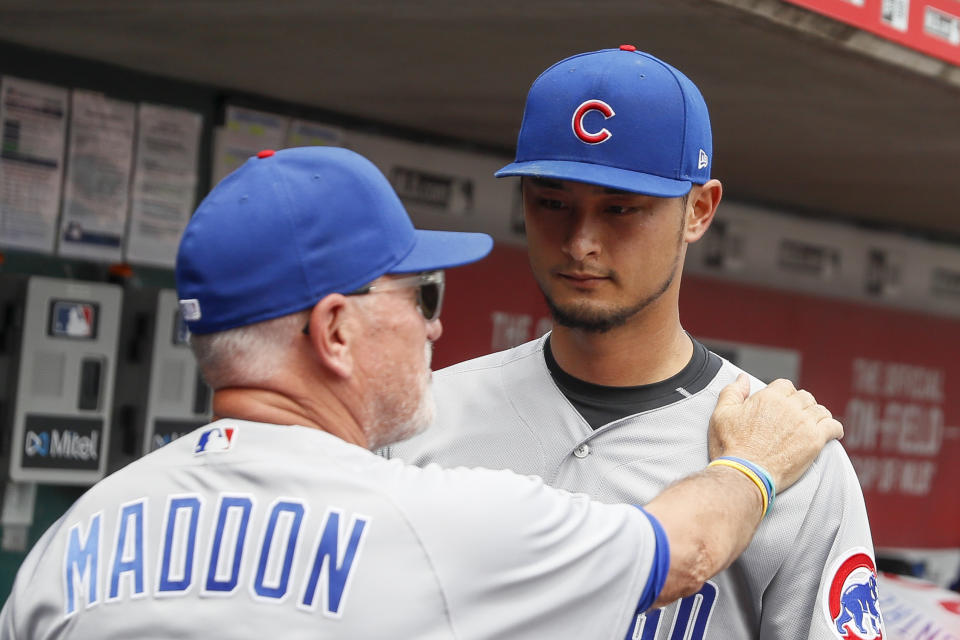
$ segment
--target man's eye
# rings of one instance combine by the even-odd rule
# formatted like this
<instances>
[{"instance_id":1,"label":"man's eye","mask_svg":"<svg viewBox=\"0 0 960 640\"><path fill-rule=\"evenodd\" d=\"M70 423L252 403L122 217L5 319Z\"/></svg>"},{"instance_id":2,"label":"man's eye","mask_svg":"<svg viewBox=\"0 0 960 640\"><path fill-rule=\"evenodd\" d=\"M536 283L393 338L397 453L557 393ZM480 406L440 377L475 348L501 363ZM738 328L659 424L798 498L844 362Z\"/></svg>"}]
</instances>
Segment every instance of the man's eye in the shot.
<instances>
[{"instance_id":1,"label":"man's eye","mask_svg":"<svg viewBox=\"0 0 960 640\"><path fill-rule=\"evenodd\" d=\"M541 208L557 210L565 208L566 204L562 201L559 200L544 198L539 199L539 204Z\"/></svg>"},{"instance_id":2,"label":"man's eye","mask_svg":"<svg viewBox=\"0 0 960 640\"><path fill-rule=\"evenodd\" d=\"M607 207L607 212L612 214L619 215L632 213L638 210L638 208L624 205L611 205Z\"/></svg>"}]
</instances>

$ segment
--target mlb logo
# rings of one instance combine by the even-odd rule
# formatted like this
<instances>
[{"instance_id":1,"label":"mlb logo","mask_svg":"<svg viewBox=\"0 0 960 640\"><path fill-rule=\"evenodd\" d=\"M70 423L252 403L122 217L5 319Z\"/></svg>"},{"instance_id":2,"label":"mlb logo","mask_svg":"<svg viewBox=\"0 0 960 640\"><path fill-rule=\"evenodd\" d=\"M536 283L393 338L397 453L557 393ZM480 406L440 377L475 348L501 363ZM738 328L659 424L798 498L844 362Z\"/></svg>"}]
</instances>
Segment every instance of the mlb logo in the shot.
<instances>
[{"instance_id":1,"label":"mlb logo","mask_svg":"<svg viewBox=\"0 0 960 640\"><path fill-rule=\"evenodd\" d=\"M90 339L95 338L96 306L91 303L58 300L53 302L52 312L51 335L59 337Z\"/></svg>"},{"instance_id":2,"label":"mlb logo","mask_svg":"<svg viewBox=\"0 0 960 640\"><path fill-rule=\"evenodd\" d=\"M230 450L234 441L236 429L231 427L211 427L201 432L194 450L195 455L218 452L224 452Z\"/></svg>"}]
</instances>

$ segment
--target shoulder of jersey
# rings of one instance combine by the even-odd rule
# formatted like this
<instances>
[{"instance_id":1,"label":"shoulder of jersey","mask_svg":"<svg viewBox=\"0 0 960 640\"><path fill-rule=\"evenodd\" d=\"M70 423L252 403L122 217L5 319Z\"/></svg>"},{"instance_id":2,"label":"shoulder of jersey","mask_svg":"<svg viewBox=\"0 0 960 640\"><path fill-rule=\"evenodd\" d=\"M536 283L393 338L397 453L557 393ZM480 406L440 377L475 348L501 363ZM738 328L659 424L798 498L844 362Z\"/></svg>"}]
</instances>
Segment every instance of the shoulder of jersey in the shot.
<instances>
[{"instance_id":1,"label":"shoulder of jersey","mask_svg":"<svg viewBox=\"0 0 960 640\"><path fill-rule=\"evenodd\" d=\"M541 337L514 347L461 362L436 371L435 375L443 377L460 373L497 368L516 360L534 355L542 352L544 339Z\"/></svg>"}]
</instances>

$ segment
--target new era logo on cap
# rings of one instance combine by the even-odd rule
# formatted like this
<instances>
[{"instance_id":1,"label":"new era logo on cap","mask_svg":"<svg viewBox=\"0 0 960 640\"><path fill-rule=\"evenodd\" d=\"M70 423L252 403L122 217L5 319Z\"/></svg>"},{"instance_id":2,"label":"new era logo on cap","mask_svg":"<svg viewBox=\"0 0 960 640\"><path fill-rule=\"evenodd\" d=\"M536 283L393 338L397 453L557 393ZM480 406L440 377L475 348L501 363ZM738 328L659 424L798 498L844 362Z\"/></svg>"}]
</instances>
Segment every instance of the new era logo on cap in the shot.
<instances>
[{"instance_id":1,"label":"new era logo on cap","mask_svg":"<svg viewBox=\"0 0 960 640\"><path fill-rule=\"evenodd\" d=\"M709 163L708 157L706 152L701 148L699 152L698 165L698 170L707 167Z\"/></svg>"}]
</instances>

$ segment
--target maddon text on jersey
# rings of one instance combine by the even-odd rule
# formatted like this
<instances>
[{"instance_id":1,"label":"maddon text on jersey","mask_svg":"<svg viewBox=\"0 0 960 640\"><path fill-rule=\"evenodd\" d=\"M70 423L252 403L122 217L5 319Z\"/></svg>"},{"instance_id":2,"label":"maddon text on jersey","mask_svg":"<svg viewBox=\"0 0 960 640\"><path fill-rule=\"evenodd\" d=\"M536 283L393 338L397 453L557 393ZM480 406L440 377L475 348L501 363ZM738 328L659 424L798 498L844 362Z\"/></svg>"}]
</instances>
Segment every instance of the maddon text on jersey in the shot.
<instances>
[{"instance_id":1,"label":"maddon text on jersey","mask_svg":"<svg viewBox=\"0 0 960 640\"><path fill-rule=\"evenodd\" d=\"M88 608L126 598L136 599L151 595L157 598L172 598L186 595L199 585L201 595L228 597L239 593L241 568L252 561L248 587L253 599L277 602L296 594L295 607L311 613L320 608L324 617L341 617L351 578L361 557L363 542L370 528L371 518L354 513L345 524L344 510L330 506L323 514L309 557L309 569L294 590L290 585L295 553L307 515L307 503L296 498L279 498L266 507L263 533L249 545L251 516L257 507L254 496L220 493L214 513L215 523L207 540L197 534L206 499L198 493L167 496L160 540L148 540L146 521L150 498L142 498L118 506L114 536L108 540L103 529L103 511L95 513L70 527L64 552L64 617L72 616L82 606ZM156 566L148 567L147 550L156 545ZM155 577L148 588L148 568Z\"/></svg>"}]
</instances>

